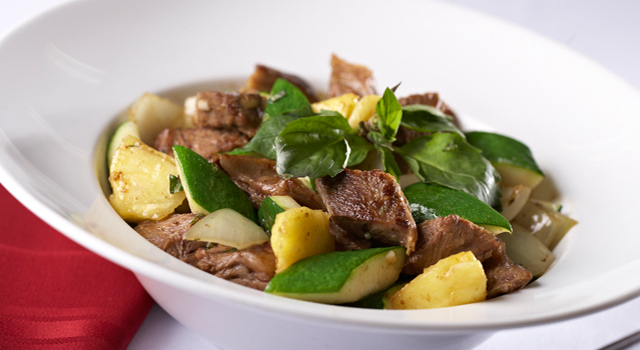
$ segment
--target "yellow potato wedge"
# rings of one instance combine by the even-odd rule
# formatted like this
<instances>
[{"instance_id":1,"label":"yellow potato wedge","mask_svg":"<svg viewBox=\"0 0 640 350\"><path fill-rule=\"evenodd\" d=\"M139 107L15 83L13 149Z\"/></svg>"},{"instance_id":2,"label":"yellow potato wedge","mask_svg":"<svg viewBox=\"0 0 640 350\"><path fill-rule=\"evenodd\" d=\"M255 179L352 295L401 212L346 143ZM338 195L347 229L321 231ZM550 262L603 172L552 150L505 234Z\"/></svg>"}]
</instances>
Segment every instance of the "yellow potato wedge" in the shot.
<instances>
[{"instance_id":1,"label":"yellow potato wedge","mask_svg":"<svg viewBox=\"0 0 640 350\"><path fill-rule=\"evenodd\" d=\"M312 109L315 113L319 113L323 110L326 110L338 112L344 116L345 118L349 118L357 103L359 96L352 93L348 93L340 96L318 102L311 105Z\"/></svg>"},{"instance_id":2,"label":"yellow potato wedge","mask_svg":"<svg viewBox=\"0 0 640 350\"><path fill-rule=\"evenodd\" d=\"M392 309L423 309L445 307L471 303L485 300L487 295L486 286L487 280L482 265L471 252L462 252L440 260L435 264L425 269L423 273L419 275L393 295L386 306Z\"/></svg>"},{"instance_id":3,"label":"yellow potato wedge","mask_svg":"<svg viewBox=\"0 0 640 350\"><path fill-rule=\"evenodd\" d=\"M376 112L376 106L378 102L381 97L377 95L367 95L360 98L356 104L353 110L348 118L349 123L352 128L357 128L360 122L364 122L370 119Z\"/></svg>"},{"instance_id":4,"label":"yellow potato wedge","mask_svg":"<svg viewBox=\"0 0 640 350\"><path fill-rule=\"evenodd\" d=\"M170 190L170 174L177 176L178 172L173 158L148 146L135 137L129 135L124 138L114 154L110 169L109 179L113 192L108 199L116 212L127 222L139 222L145 220L159 220L171 214L185 199L184 191L172 194Z\"/></svg>"},{"instance_id":5,"label":"yellow potato wedge","mask_svg":"<svg viewBox=\"0 0 640 350\"><path fill-rule=\"evenodd\" d=\"M304 258L322 253L330 252L335 250L335 244L333 236L329 233L329 215L321 210L315 210L305 207L299 207L286 210L276 215L276 218L271 230L271 245L277 260L276 265L276 273L281 272L294 263Z\"/></svg>"}]
</instances>

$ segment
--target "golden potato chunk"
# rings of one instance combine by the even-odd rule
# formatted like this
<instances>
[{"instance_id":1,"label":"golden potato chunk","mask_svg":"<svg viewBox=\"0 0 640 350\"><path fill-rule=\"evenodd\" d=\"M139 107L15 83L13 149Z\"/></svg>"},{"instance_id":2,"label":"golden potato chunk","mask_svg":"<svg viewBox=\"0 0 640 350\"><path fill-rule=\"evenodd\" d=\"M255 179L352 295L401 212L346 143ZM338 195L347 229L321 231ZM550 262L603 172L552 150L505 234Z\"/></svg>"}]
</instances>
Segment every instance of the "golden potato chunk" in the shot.
<instances>
[{"instance_id":1,"label":"golden potato chunk","mask_svg":"<svg viewBox=\"0 0 640 350\"><path fill-rule=\"evenodd\" d=\"M352 128L357 128L360 122L364 122L370 119L376 112L376 106L378 102L381 97L377 95L365 95L358 101L348 119L349 123Z\"/></svg>"},{"instance_id":2,"label":"golden potato chunk","mask_svg":"<svg viewBox=\"0 0 640 350\"><path fill-rule=\"evenodd\" d=\"M335 250L335 244L333 236L329 233L329 215L321 210L315 210L305 207L294 208L289 209L276 215L276 218L271 230L271 245L277 260L276 267L276 273L281 272L294 263L304 258L322 253L330 252Z\"/></svg>"},{"instance_id":3,"label":"golden potato chunk","mask_svg":"<svg viewBox=\"0 0 640 350\"><path fill-rule=\"evenodd\" d=\"M314 103L311 105L312 109L315 113L319 113L323 110L334 111L339 113L346 118L349 118L357 103L359 98L356 94L349 93L340 96Z\"/></svg>"},{"instance_id":4,"label":"golden potato chunk","mask_svg":"<svg viewBox=\"0 0 640 350\"><path fill-rule=\"evenodd\" d=\"M172 194L170 190L170 174L177 176L178 172L173 158L146 145L135 137L130 135L125 137L115 152L111 163L109 180L113 191L109 198L110 203L119 215L128 222L139 222L145 220L159 220L171 214L185 199L184 191Z\"/></svg>"},{"instance_id":5,"label":"golden potato chunk","mask_svg":"<svg viewBox=\"0 0 640 350\"><path fill-rule=\"evenodd\" d=\"M435 264L425 269L423 273L419 275L392 296L387 306L392 309L425 309L452 306L482 301L486 299L487 291L486 287L487 279L480 261L470 252L461 252L440 260Z\"/></svg>"}]
</instances>

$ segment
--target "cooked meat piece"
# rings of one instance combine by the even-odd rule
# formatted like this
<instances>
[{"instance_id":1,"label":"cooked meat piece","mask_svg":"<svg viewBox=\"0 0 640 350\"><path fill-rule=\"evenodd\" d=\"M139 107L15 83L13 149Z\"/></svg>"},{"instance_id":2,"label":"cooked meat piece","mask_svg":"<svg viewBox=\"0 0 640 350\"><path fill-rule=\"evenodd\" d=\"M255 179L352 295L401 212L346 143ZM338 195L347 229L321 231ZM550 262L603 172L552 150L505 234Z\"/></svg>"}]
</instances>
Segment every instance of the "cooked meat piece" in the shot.
<instances>
[{"instance_id":1,"label":"cooked meat piece","mask_svg":"<svg viewBox=\"0 0 640 350\"><path fill-rule=\"evenodd\" d=\"M338 251L350 251L354 250L367 249L372 247L371 241L355 234L352 234L343 229L331 220L330 221L330 232L334 237L337 252Z\"/></svg>"},{"instance_id":2,"label":"cooked meat piece","mask_svg":"<svg viewBox=\"0 0 640 350\"><path fill-rule=\"evenodd\" d=\"M422 94L416 94L401 98L398 99L399 103L403 106L411 105L416 104L427 105L438 109L449 116L453 117L454 121L456 117L454 113L443 101L439 96L438 93L426 93Z\"/></svg>"},{"instance_id":3,"label":"cooked meat piece","mask_svg":"<svg viewBox=\"0 0 640 350\"><path fill-rule=\"evenodd\" d=\"M223 154L213 160L213 162L218 164L223 171L233 180L235 184L248 194L255 208L258 208L264 199L269 196L282 195L289 195L301 205L314 209L323 209L324 207L322 200L318 194L305 185L299 180L295 178L286 179L277 174L275 165L275 161L264 158L259 158L248 156L242 156Z\"/></svg>"},{"instance_id":4,"label":"cooked meat piece","mask_svg":"<svg viewBox=\"0 0 640 350\"><path fill-rule=\"evenodd\" d=\"M236 148L242 147L248 143L249 139L247 136L237 131L229 130L221 130L205 128L191 128L187 129L166 129L159 134L155 140L154 147L160 151L173 156L172 146L177 145L181 145L186 147L205 157L210 157L218 153L230 151Z\"/></svg>"},{"instance_id":5,"label":"cooked meat piece","mask_svg":"<svg viewBox=\"0 0 640 350\"><path fill-rule=\"evenodd\" d=\"M419 234L416 249L413 255L409 256L403 269L403 273L414 275L422 273L425 268L431 266L439 260L463 251L471 251L482 262L488 279L487 283L488 299L523 288L532 279L532 274L527 270L511 261L505 254L505 244L496 236L483 228L455 215L448 216L424 221L418 225Z\"/></svg>"},{"instance_id":6,"label":"cooked meat piece","mask_svg":"<svg viewBox=\"0 0 640 350\"><path fill-rule=\"evenodd\" d=\"M316 187L334 223L347 232L361 238L365 238L370 235L372 239L386 245L404 245L407 249L408 255L414 250L417 238L417 228L409 210L408 203L399 185L393 176L378 170L365 171L344 169L344 171L332 178L327 176L316 180Z\"/></svg>"},{"instance_id":7,"label":"cooked meat piece","mask_svg":"<svg viewBox=\"0 0 640 350\"><path fill-rule=\"evenodd\" d=\"M415 252L406 260L403 272L407 274L416 275L422 273L425 268L434 264L441 259L460 252L467 251L472 251L478 260L483 261L492 256L493 252L498 247L499 243L494 234L491 233L483 228L455 215L448 216L424 221L418 225L418 239Z\"/></svg>"},{"instance_id":8,"label":"cooked meat piece","mask_svg":"<svg viewBox=\"0 0 640 350\"><path fill-rule=\"evenodd\" d=\"M232 92L203 91L196 94L196 111L193 117L193 124L197 127L202 127L218 129L237 130L250 138L254 136L262 121L262 98L257 94Z\"/></svg>"},{"instance_id":9,"label":"cooked meat piece","mask_svg":"<svg viewBox=\"0 0 640 350\"><path fill-rule=\"evenodd\" d=\"M150 220L141 222L134 228L138 233L160 249L177 258L192 265L196 265L195 253L199 248L203 248L207 246L207 242L200 242L185 240L182 238L184 233L192 226L192 222L196 218L197 214L189 213L187 214L173 214L163 220L157 221Z\"/></svg>"},{"instance_id":10,"label":"cooked meat piece","mask_svg":"<svg viewBox=\"0 0 640 350\"><path fill-rule=\"evenodd\" d=\"M249 248L242 250L236 250L226 246L220 245L210 249L199 249L196 253L197 263L197 267L218 277L252 288L259 290L264 290L268 283L275 274L276 260L274 253L268 243L261 245L255 245Z\"/></svg>"},{"instance_id":11,"label":"cooked meat piece","mask_svg":"<svg viewBox=\"0 0 640 350\"><path fill-rule=\"evenodd\" d=\"M418 94L398 99L399 103L403 106L416 104L427 105L438 109L451 117L456 126L460 127L459 123L456 116L442 100L437 93L426 93L424 94ZM413 139L422 136L429 134L406 128L405 126L400 126L397 131L396 140L393 145L399 147L407 143Z\"/></svg>"},{"instance_id":12,"label":"cooked meat piece","mask_svg":"<svg viewBox=\"0 0 640 350\"><path fill-rule=\"evenodd\" d=\"M275 81L279 78L283 78L295 86L303 92L308 99L310 103L318 102L318 98L313 88L305 81L297 76L281 72L277 70L261 65L256 65L256 68L253 74L247 82L247 88L250 90L270 92Z\"/></svg>"},{"instance_id":13,"label":"cooked meat piece","mask_svg":"<svg viewBox=\"0 0 640 350\"><path fill-rule=\"evenodd\" d=\"M532 278L532 273L521 266L516 264L508 258L505 252L505 243L498 239L499 243L498 247L490 258L484 261L483 265L487 278L487 298L492 298L518 290L526 286Z\"/></svg>"},{"instance_id":14,"label":"cooked meat piece","mask_svg":"<svg viewBox=\"0 0 640 350\"><path fill-rule=\"evenodd\" d=\"M367 67L349 63L339 58L335 55L332 55L331 62L332 71L329 84L329 97L336 97L348 93L352 93L361 96L376 94L375 85L375 81L372 73Z\"/></svg>"}]
</instances>

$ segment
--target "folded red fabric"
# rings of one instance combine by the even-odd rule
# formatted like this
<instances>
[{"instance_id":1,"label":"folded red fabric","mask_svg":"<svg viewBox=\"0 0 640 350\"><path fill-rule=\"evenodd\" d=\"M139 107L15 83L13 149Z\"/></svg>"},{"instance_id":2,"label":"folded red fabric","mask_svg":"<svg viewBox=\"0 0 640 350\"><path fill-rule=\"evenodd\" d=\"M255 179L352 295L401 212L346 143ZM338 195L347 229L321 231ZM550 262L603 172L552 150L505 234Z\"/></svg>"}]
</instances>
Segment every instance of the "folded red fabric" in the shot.
<instances>
[{"instance_id":1,"label":"folded red fabric","mask_svg":"<svg viewBox=\"0 0 640 350\"><path fill-rule=\"evenodd\" d=\"M0 349L126 349L153 305L153 301L131 272L116 265L76 244L40 220L15 199L0 184L0 212L2 216L0 223Z\"/></svg>"}]
</instances>

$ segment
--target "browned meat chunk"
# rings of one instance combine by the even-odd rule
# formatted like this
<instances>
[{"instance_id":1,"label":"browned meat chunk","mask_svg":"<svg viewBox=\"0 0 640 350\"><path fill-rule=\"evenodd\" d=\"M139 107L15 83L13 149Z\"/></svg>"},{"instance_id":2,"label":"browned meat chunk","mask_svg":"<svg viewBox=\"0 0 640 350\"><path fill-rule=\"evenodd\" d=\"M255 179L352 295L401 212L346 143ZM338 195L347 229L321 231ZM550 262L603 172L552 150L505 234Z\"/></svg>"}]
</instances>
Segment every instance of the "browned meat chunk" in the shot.
<instances>
[{"instance_id":1,"label":"browned meat chunk","mask_svg":"<svg viewBox=\"0 0 640 350\"><path fill-rule=\"evenodd\" d=\"M275 81L279 78L285 79L286 80L298 88L308 99L310 103L318 102L318 98L313 88L305 81L297 76L281 72L277 70L261 65L256 65L256 68L253 74L247 82L247 88L250 90L270 92Z\"/></svg>"},{"instance_id":2,"label":"browned meat chunk","mask_svg":"<svg viewBox=\"0 0 640 350\"><path fill-rule=\"evenodd\" d=\"M196 94L196 112L193 118L193 124L198 127L233 130L240 132L250 138L254 136L262 121L262 98L257 94L248 93L228 92L204 91Z\"/></svg>"},{"instance_id":3,"label":"browned meat chunk","mask_svg":"<svg viewBox=\"0 0 640 350\"><path fill-rule=\"evenodd\" d=\"M305 185L299 180L295 178L286 179L277 174L275 166L275 161L263 158L257 158L249 156L240 156L223 154L213 160L234 182L239 187L249 195L254 207L258 208L264 199L269 196L284 195L289 195L301 205L314 209L323 209L324 206L321 199L318 194Z\"/></svg>"},{"instance_id":4,"label":"browned meat chunk","mask_svg":"<svg viewBox=\"0 0 640 350\"><path fill-rule=\"evenodd\" d=\"M398 99L399 103L403 106L411 105L415 104L426 105L437 108L444 113L451 116L455 119L455 115L453 111L447 106L439 96L438 93L426 93L424 94L416 94L412 95L402 98Z\"/></svg>"},{"instance_id":5,"label":"browned meat chunk","mask_svg":"<svg viewBox=\"0 0 640 350\"><path fill-rule=\"evenodd\" d=\"M203 248L207 246L207 242L200 242L184 240L183 235L192 225L192 221L196 218L196 214L188 213L190 214L174 214L160 221L144 221L138 224L135 229L140 235L159 248L171 255L179 259L192 265L196 265L197 261L195 257L195 253L199 248Z\"/></svg>"},{"instance_id":6,"label":"browned meat chunk","mask_svg":"<svg viewBox=\"0 0 640 350\"><path fill-rule=\"evenodd\" d=\"M376 94L375 85L375 81L372 73L367 67L349 63L339 58L335 55L332 55L331 62L332 71L329 84L329 97L333 97L340 96L347 93L352 93L361 96Z\"/></svg>"},{"instance_id":7,"label":"browned meat chunk","mask_svg":"<svg viewBox=\"0 0 640 350\"><path fill-rule=\"evenodd\" d=\"M243 250L236 250L226 246L220 245L210 249L199 249L196 253L197 263L197 267L216 276L254 289L263 290L274 275L276 266L276 258L270 246L267 242L266 244L260 246L256 245Z\"/></svg>"},{"instance_id":8,"label":"browned meat chunk","mask_svg":"<svg viewBox=\"0 0 640 350\"><path fill-rule=\"evenodd\" d=\"M316 187L330 215L333 222L345 231L361 239L370 236L374 240L387 245L405 245L409 254L414 250L417 238L417 228L409 210L408 203L399 185L393 176L378 170L365 171L344 169L344 171L332 178L328 176L316 180Z\"/></svg>"},{"instance_id":9,"label":"browned meat chunk","mask_svg":"<svg viewBox=\"0 0 640 350\"><path fill-rule=\"evenodd\" d=\"M372 247L371 241L363 237L348 232L330 220L330 232L334 238L337 251L350 251L354 250L367 249Z\"/></svg>"},{"instance_id":10,"label":"browned meat chunk","mask_svg":"<svg viewBox=\"0 0 640 350\"><path fill-rule=\"evenodd\" d=\"M230 151L236 148L242 147L248 143L249 139L247 136L239 132L231 130L221 130L205 128L192 128L188 129L166 129L157 136L154 145L157 150L173 156L172 146L177 145L184 146L205 157L210 157L218 153Z\"/></svg>"},{"instance_id":11,"label":"browned meat chunk","mask_svg":"<svg viewBox=\"0 0 640 350\"><path fill-rule=\"evenodd\" d=\"M416 249L413 255L409 256L403 270L405 274L416 275L422 273L425 268L430 266L439 260L463 251L471 251L483 264L488 280L487 285L488 297L493 297L523 288L531 280L532 275L529 271L514 263L506 256L504 243L493 234L483 228L455 215L424 221L418 225L419 234Z\"/></svg>"},{"instance_id":12,"label":"browned meat chunk","mask_svg":"<svg viewBox=\"0 0 640 350\"><path fill-rule=\"evenodd\" d=\"M407 97L401 98L397 101L403 106L418 104L423 105L427 105L438 109L451 117L456 126L460 127L457 118L453 112L442 100L437 93L427 93L423 94L411 95ZM394 146L399 147L407 143L413 139L422 136L429 134L411 129L401 126L398 129Z\"/></svg>"},{"instance_id":13,"label":"browned meat chunk","mask_svg":"<svg viewBox=\"0 0 640 350\"><path fill-rule=\"evenodd\" d=\"M487 278L487 298L492 298L518 290L527 285L532 278L532 273L521 266L516 264L508 258L505 252L505 243L499 240L499 246L490 258L484 261L483 265Z\"/></svg>"}]
</instances>

